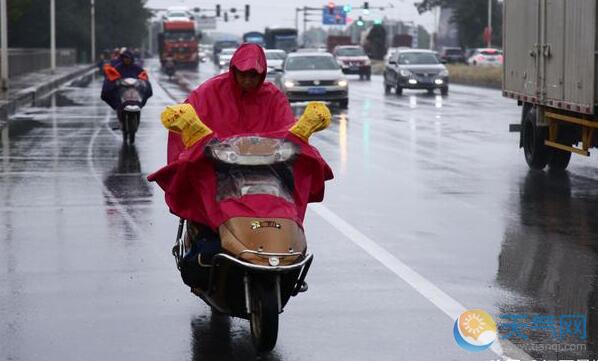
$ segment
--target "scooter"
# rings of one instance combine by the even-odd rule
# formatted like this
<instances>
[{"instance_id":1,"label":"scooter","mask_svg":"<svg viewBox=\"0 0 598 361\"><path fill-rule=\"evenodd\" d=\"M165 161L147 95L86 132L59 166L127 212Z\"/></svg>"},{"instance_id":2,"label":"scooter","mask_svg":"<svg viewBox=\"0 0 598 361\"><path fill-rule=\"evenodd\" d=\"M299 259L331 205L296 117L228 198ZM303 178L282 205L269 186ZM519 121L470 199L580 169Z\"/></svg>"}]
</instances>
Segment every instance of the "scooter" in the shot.
<instances>
[{"instance_id":1,"label":"scooter","mask_svg":"<svg viewBox=\"0 0 598 361\"><path fill-rule=\"evenodd\" d=\"M135 135L140 122L140 116L143 105L143 95L147 86L146 82L147 81L135 78L126 78L122 79L119 79L117 84L121 101L119 119L121 123L121 127L123 138L123 142L128 142L132 145L135 141Z\"/></svg>"},{"instance_id":2,"label":"scooter","mask_svg":"<svg viewBox=\"0 0 598 361\"><path fill-rule=\"evenodd\" d=\"M170 81L173 78L176 72L176 63L171 59L166 59L164 63L164 70Z\"/></svg>"},{"instance_id":3,"label":"scooter","mask_svg":"<svg viewBox=\"0 0 598 361\"><path fill-rule=\"evenodd\" d=\"M290 298L308 290L305 280L314 256L308 253L305 235L302 228L293 220L278 218L265 218L256 213L254 217L235 217L220 225L214 240L204 239L198 242L218 242L219 250L215 252L203 251L195 255L183 234L185 220L181 218L173 254L186 284L193 283L190 289L216 312L249 320L253 344L259 352L272 351L277 341L279 317ZM218 186L217 198L221 200L255 194L274 196L292 202L294 182L292 168L298 152L298 146L289 140L255 136L240 136L223 140L213 140L205 147L205 153L216 169ZM203 245L200 249L207 250L214 247ZM193 263L193 267L185 266L189 261Z\"/></svg>"}]
</instances>

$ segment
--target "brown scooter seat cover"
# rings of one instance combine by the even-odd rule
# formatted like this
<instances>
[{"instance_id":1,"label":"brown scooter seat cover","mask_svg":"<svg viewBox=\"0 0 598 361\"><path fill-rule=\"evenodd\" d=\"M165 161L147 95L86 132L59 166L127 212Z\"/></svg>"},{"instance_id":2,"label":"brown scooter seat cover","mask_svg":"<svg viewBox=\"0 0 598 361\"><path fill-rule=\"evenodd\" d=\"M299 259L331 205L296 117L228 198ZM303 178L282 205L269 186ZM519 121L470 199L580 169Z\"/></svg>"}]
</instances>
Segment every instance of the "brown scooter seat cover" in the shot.
<instances>
[{"instance_id":1,"label":"brown scooter seat cover","mask_svg":"<svg viewBox=\"0 0 598 361\"><path fill-rule=\"evenodd\" d=\"M238 258L257 265L269 265L269 261L267 256L261 256L245 251L250 251L268 253L295 254L278 257L281 265L289 265L297 262L298 258L305 254L306 248L306 240L302 228L298 226L296 222L288 219L274 218L269 218L237 217L229 220L222 224L219 228L222 249L228 253Z\"/></svg>"}]
</instances>

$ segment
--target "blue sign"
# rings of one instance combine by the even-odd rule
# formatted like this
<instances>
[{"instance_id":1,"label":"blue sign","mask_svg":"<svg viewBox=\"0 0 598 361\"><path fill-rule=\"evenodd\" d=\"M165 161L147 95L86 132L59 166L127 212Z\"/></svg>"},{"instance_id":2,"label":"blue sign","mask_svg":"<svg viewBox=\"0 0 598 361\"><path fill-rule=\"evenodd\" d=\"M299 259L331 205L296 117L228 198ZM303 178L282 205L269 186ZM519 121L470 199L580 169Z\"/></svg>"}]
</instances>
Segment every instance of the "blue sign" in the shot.
<instances>
[{"instance_id":1,"label":"blue sign","mask_svg":"<svg viewBox=\"0 0 598 361\"><path fill-rule=\"evenodd\" d=\"M329 7L324 7L323 12L322 25L346 25L346 13L343 8L343 6L335 6L331 11Z\"/></svg>"}]
</instances>

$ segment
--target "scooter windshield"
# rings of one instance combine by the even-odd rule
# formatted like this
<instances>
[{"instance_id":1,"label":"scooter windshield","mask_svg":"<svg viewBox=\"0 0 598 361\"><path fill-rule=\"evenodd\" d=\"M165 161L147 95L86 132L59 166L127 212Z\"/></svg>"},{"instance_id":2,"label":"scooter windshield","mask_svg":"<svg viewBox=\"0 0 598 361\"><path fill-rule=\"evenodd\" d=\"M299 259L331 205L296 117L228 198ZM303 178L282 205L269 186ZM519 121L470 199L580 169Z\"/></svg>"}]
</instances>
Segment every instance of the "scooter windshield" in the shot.
<instances>
[{"instance_id":1,"label":"scooter windshield","mask_svg":"<svg viewBox=\"0 0 598 361\"><path fill-rule=\"evenodd\" d=\"M142 101L142 94L145 90L145 85L143 81L137 79L131 78L125 78L122 82L119 88L121 101L123 102L133 102L137 103Z\"/></svg>"},{"instance_id":2,"label":"scooter windshield","mask_svg":"<svg viewBox=\"0 0 598 361\"><path fill-rule=\"evenodd\" d=\"M289 202L293 203L293 196L294 185L292 167L292 163L298 151L298 147L288 140L254 136L233 137L222 141L214 140L206 148L206 154L216 163L217 183L217 201L233 198L240 198L247 195L270 195L282 198Z\"/></svg>"}]
</instances>

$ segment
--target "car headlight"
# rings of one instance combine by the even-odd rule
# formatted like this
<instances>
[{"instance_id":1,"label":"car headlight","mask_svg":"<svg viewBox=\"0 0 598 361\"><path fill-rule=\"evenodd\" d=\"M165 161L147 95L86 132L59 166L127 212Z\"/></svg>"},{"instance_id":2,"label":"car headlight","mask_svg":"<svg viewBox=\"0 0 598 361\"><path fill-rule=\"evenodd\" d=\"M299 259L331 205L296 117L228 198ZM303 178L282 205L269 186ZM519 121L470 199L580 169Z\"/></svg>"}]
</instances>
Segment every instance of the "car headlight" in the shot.
<instances>
[{"instance_id":1,"label":"car headlight","mask_svg":"<svg viewBox=\"0 0 598 361\"><path fill-rule=\"evenodd\" d=\"M406 77L411 77L413 75L411 71L403 69L401 69L399 73L400 73L401 76Z\"/></svg>"},{"instance_id":2,"label":"car headlight","mask_svg":"<svg viewBox=\"0 0 598 361\"><path fill-rule=\"evenodd\" d=\"M445 69L446 70L443 70L440 72L438 74L439 77L448 77L449 75L449 71Z\"/></svg>"},{"instance_id":3,"label":"car headlight","mask_svg":"<svg viewBox=\"0 0 598 361\"><path fill-rule=\"evenodd\" d=\"M218 63L222 66L224 66L226 62L222 60Z\"/></svg>"},{"instance_id":4,"label":"car headlight","mask_svg":"<svg viewBox=\"0 0 598 361\"><path fill-rule=\"evenodd\" d=\"M341 87L345 87L349 84L348 83L346 80L342 79L337 81L337 85Z\"/></svg>"},{"instance_id":5,"label":"car headlight","mask_svg":"<svg viewBox=\"0 0 598 361\"><path fill-rule=\"evenodd\" d=\"M293 88L295 86L295 82L291 80L287 80L284 82L284 86L287 88Z\"/></svg>"}]
</instances>

